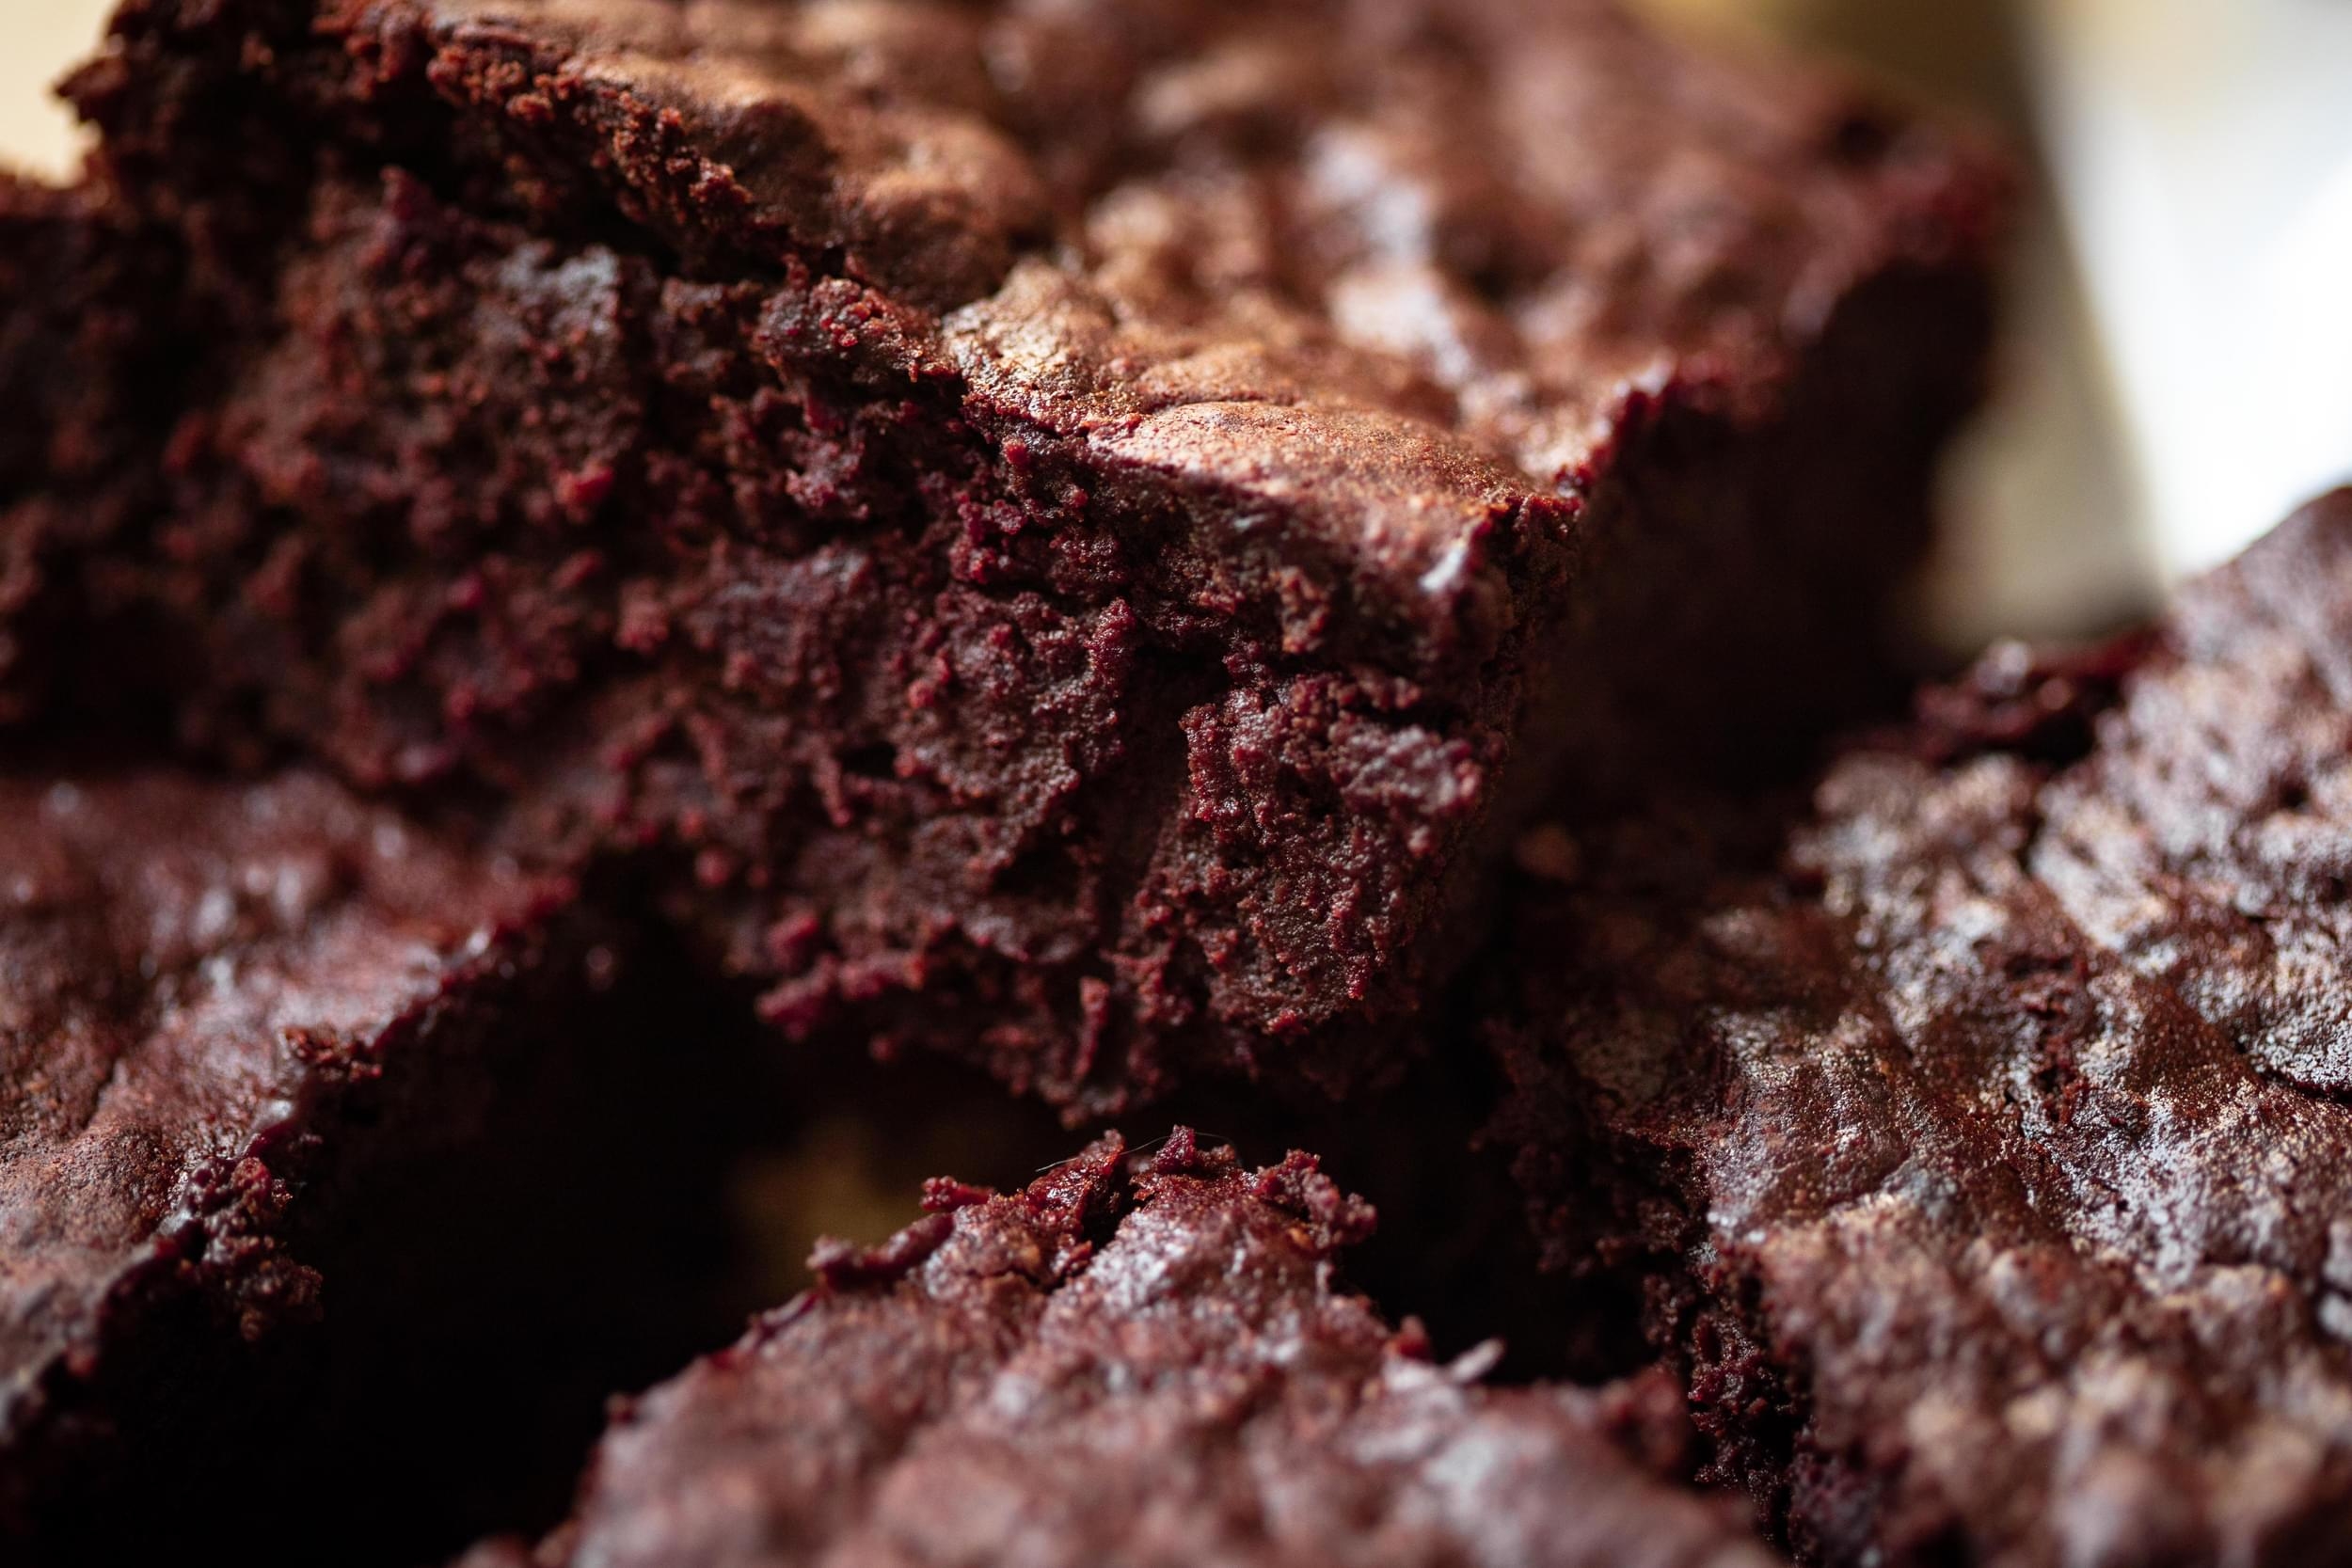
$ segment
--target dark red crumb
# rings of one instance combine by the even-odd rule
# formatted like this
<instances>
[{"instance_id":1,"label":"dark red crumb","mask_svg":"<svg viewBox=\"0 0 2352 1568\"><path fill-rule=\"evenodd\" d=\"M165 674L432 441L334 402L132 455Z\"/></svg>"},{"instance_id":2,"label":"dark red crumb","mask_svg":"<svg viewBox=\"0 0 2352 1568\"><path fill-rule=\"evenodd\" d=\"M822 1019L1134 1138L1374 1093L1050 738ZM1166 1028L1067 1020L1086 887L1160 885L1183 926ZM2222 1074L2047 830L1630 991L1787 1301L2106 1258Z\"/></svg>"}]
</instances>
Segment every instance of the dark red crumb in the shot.
<instances>
[{"instance_id":1,"label":"dark red crumb","mask_svg":"<svg viewBox=\"0 0 2352 1568\"><path fill-rule=\"evenodd\" d=\"M1496 855L1556 779L1605 793L1660 756L1749 770L1787 755L1879 685L1890 591L1923 551L1932 454L1976 393L2004 176L1967 138L1877 105L1835 77L1739 65L1676 48L1596 0L1391 0L930 8L874 3L682 8L666 0L131 0L70 95L101 135L90 187L71 197L0 190L0 400L26 416L0 436L0 723L143 697L206 757L302 752L426 806L499 806L510 845L537 864L636 862L711 961L757 982L779 1029L945 1048L1082 1113L1234 1073L1340 1090L1394 1070L1406 1021L1469 946Z\"/></svg>"}]
</instances>

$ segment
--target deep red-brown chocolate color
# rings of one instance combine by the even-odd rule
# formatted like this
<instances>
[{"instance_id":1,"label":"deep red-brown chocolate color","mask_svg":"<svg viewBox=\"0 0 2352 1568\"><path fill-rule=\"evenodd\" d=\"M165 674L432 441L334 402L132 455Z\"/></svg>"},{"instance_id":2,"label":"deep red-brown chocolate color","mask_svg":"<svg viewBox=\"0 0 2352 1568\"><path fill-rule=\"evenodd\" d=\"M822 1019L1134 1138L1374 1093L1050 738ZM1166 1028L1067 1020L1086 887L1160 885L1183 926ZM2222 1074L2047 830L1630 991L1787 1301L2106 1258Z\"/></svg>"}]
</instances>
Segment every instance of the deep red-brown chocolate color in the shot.
<instances>
[{"instance_id":1,"label":"deep red-brown chocolate color","mask_svg":"<svg viewBox=\"0 0 2352 1568\"><path fill-rule=\"evenodd\" d=\"M1311 1564L1493 1568L1761 1568L1772 1560L1748 1536L1739 1506L1677 1486L1689 1435L1670 1386L1647 1379L1601 1390L1485 1387L1478 1359L1434 1365L1411 1323L1398 1328L1332 1281L1339 1256L1374 1220L1301 1154L1254 1173L1184 1130L1131 1162L1115 1135L1050 1170L1025 1191L995 1196L945 1180L930 1184L930 1215L880 1247L820 1249L817 1290L755 1324L747 1338L625 1407L598 1450L572 1521L538 1547L485 1546L471 1565L738 1568L818 1561L841 1564Z\"/></svg>"},{"instance_id":2,"label":"deep red-brown chocolate color","mask_svg":"<svg viewBox=\"0 0 2352 1568\"><path fill-rule=\"evenodd\" d=\"M81 345L92 398L33 406L43 463L0 457L0 559L103 633L72 652L168 687L184 737L236 757L292 743L369 787L509 806L510 843L550 864L626 853L664 867L664 899L784 1027L941 1044L1077 1109L1108 1109L1201 1068L1346 1085L1387 1067L1397 1027L1471 938L1497 846L1554 777L1602 791L1661 752L1750 765L1867 690L1883 667L1881 605L1923 546L1930 459L1975 392L1999 171L1971 146L1830 79L1684 52L1592 0L755 5L709 0L131 0L70 93L102 135L91 177L106 269L20 215L9 265L40 275L12 374L34 378L96 301L143 313L151 331ZM14 661L57 690L57 657L21 649Z\"/></svg>"},{"instance_id":3,"label":"deep red-brown chocolate color","mask_svg":"<svg viewBox=\"0 0 2352 1568\"><path fill-rule=\"evenodd\" d=\"M2352 1560L2352 1110L2345 1106L2352 812L2352 491L2308 509L2238 562L2189 587L2167 620L2099 656L2039 662L2012 649L1924 705L1921 724L1843 756L1788 826L1751 807L1664 810L1582 833L1572 879L1522 885L1494 976L1491 1036L1517 1086L1502 1124L1561 1262L1600 1258L1652 1274L1655 1328L1681 1351L1717 1480L1752 1486L1808 1560L1897 1564L2301 1563Z\"/></svg>"},{"instance_id":4,"label":"deep red-brown chocolate color","mask_svg":"<svg viewBox=\"0 0 2352 1568\"><path fill-rule=\"evenodd\" d=\"M469 854L310 773L226 785L163 771L90 768L0 778L0 1559L22 1563L112 1561L168 1540L175 1561L316 1561L327 1528L339 1561L414 1560L520 1509L616 1379L647 1375L712 1322L690 1243L716 1223L716 1159L677 1136L670 1088L645 1083L644 1054L663 1052L665 1021L697 1011L673 995L660 1018L635 1006L637 956L618 927L580 911L567 885ZM659 1292L610 1291L615 1266L663 1272ZM693 1043L666 1045L675 1070L692 1072L705 1054ZM703 1106L692 1136L711 1141L715 1112Z\"/></svg>"}]
</instances>

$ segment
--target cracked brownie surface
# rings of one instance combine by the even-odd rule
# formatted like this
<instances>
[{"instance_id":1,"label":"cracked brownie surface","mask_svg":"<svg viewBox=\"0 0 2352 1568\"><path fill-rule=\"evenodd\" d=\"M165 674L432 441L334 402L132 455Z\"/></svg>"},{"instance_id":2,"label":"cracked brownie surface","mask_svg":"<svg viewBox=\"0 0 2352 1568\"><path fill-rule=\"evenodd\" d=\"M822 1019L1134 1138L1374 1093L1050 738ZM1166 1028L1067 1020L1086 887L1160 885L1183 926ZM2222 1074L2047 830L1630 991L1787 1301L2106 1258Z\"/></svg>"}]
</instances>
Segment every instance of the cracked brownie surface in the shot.
<instances>
[{"instance_id":1,"label":"cracked brownie surface","mask_svg":"<svg viewBox=\"0 0 2352 1568\"><path fill-rule=\"evenodd\" d=\"M1717 1480L1748 1483L1804 1554L1829 1561L2052 1563L2337 1561L2352 1552L2352 1362L2344 1343L2352 1237L2352 1114L2342 1101L2344 887L2352 788L2352 494L2338 493L2189 590L2152 632L2071 661L1999 652L1959 688L1931 696L1915 729L1857 747L1828 769L1804 809L1664 811L1584 834L1571 880L1524 884L1490 1034L1516 1085L1502 1126L1563 1260L1590 1249L1651 1273L1654 1329L1680 1346Z\"/></svg>"},{"instance_id":2,"label":"cracked brownie surface","mask_svg":"<svg viewBox=\"0 0 2352 1568\"><path fill-rule=\"evenodd\" d=\"M580 911L570 885L471 854L310 773L222 784L167 770L99 767L0 778L0 1553L26 1562L103 1560L169 1530L189 1560L280 1560L329 1525L355 1532L349 1553L371 1561L440 1548L508 1513L532 1466L556 1460L614 1379L645 1375L649 1346L671 1357L712 1321L691 1249L716 1189L705 1155L672 1142L668 1091L644 1087L641 1056L661 1035L638 1008L625 928ZM549 1334L544 1315L622 1257L668 1273L660 1300L574 1302L581 1329ZM616 1032L628 1047L629 1090L610 1082ZM624 1135L653 1169L612 1158Z\"/></svg>"}]
</instances>

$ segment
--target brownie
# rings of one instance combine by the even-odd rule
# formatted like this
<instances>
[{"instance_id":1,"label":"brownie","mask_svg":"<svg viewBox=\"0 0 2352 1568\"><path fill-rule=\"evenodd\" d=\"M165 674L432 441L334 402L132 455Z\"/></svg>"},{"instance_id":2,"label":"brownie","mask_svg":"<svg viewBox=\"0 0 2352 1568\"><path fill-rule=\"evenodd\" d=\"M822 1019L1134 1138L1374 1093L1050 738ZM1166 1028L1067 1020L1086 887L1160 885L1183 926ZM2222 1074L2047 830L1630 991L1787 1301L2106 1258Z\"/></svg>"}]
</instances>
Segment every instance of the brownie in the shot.
<instances>
[{"instance_id":1,"label":"brownie","mask_svg":"<svg viewBox=\"0 0 2352 1568\"><path fill-rule=\"evenodd\" d=\"M1390 1062L1405 1019L1468 943L1498 847L1555 778L1605 792L1652 755L1746 768L1872 688L1884 665L1880 606L1924 547L1931 458L1976 391L2004 174L1981 149L1826 76L1687 53L1592 0L759 5L627 0L129 0L70 94L100 134L93 200L135 246L167 250L168 406L65 408L70 436L151 452L103 476L23 480L17 499L99 537L74 601L153 629L183 738L240 756L296 746L364 787L500 805L518 853L558 866L622 853L660 866L661 899L785 1029L943 1046L1079 1111L1109 1110L1199 1069L1343 1086ZM53 315L71 290L8 302Z\"/></svg>"},{"instance_id":2,"label":"brownie","mask_svg":"<svg viewBox=\"0 0 2352 1568\"><path fill-rule=\"evenodd\" d=\"M144 684L138 661L115 657L117 641L84 639L75 628L88 617L80 591L88 571L66 566L153 512L152 485L123 483L123 476L153 467L147 428L170 413L183 338L172 324L177 248L93 188L54 189L16 179L0 166L0 401L9 415L0 425L0 726L17 725L47 705L70 715L101 712Z\"/></svg>"},{"instance_id":3,"label":"brownie","mask_svg":"<svg viewBox=\"0 0 2352 1568\"><path fill-rule=\"evenodd\" d=\"M1681 1353L1715 1480L1749 1485L1808 1560L1886 1563L2299 1563L2352 1560L2352 1113L2345 1100L2352 825L2352 491L2315 503L2234 563L2195 583L2153 630L2076 657L2002 649L1958 687L1931 694L1915 727L1856 745L1782 818L1766 806L1695 802L1547 832L1509 911L1515 936L1489 978L1489 1034L1515 1085L1502 1125L1557 1256L1645 1275L1655 1332Z\"/></svg>"},{"instance_id":4,"label":"brownie","mask_svg":"<svg viewBox=\"0 0 2352 1568\"><path fill-rule=\"evenodd\" d=\"M872 1250L831 1243L814 1260L820 1283L731 1346L620 1409L584 1481L574 1518L535 1549L493 1543L467 1560L472 1565L850 1563L1172 1563L1760 1565L1772 1560L1749 1536L1737 1500L1704 1497L1678 1484L1688 1433L1672 1385L1648 1379L1597 1390L1484 1386L1485 1355L1435 1364L1413 1322L1397 1326L1332 1281L1337 1258L1374 1220L1301 1153L1254 1173L1183 1129L1131 1158L1115 1133L1003 1196L940 1180L926 1188L928 1216Z\"/></svg>"},{"instance_id":5,"label":"brownie","mask_svg":"<svg viewBox=\"0 0 2352 1568\"><path fill-rule=\"evenodd\" d=\"M725 1318L697 1271L721 1174L695 1144L714 1117L681 1122L643 1067L662 1034L636 1002L644 958L612 925L581 913L567 885L469 855L306 773L227 785L166 772L100 768L0 779L0 1557L13 1562L126 1560L168 1540L174 1560L316 1561L324 1528L337 1531L337 1561L416 1561L541 1504L549 1464L573 1468L614 1380L652 1375ZM616 1265L660 1278L659 1291L611 1291ZM702 1057L683 1043L670 1060L690 1075Z\"/></svg>"}]
</instances>

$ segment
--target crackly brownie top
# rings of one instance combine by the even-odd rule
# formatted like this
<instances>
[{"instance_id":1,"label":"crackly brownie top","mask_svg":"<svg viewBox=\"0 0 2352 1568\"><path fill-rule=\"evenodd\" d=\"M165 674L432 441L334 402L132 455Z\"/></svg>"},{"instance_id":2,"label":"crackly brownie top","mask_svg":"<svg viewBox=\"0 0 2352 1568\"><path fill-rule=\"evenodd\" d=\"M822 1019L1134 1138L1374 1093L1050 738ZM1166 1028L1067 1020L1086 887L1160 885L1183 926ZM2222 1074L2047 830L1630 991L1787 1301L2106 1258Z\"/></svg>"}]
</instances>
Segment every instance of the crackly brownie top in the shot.
<instances>
[{"instance_id":1,"label":"crackly brownie top","mask_svg":"<svg viewBox=\"0 0 2352 1568\"><path fill-rule=\"evenodd\" d=\"M541 1563L1097 1563L1762 1564L1732 1509L1673 1487L1679 1413L1670 1388L1653 1382L1602 1391L1486 1388L1472 1364L1432 1365L1412 1324L1399 1330L1332 1282L1335 1254L1372 1222L1302 1155L1253 1173L1184 1132L1133 1163L1115 1135L1047 1172L1025 1191L997 1196L938 1180L926 1193L931 1214L878 1249L820 1248L819 1287L626 1411L599 1449L574 1520L538 1550ZM481 1551L481 1563L526 1561L517 1547Z\"/></svg>"},{"instance_id":2,"label":"crackly brownie top","mask_svg":"<svg viewBox=\"0 0 2352 1568\"><path fill-rule=\"evenodd\" d=\"M1851 753L1829 771L1772 869L1726 872L1724 816L1660 815L1535 857L1571 881L1530 895L1515 961L1528 1019L1495 1031L1520 1092L1508 1121L1563 1246L1590 1240L1591 1202L1567 1181L1580 1147L1618 1181L1618 1238L1682 1254L1755 1337L1796 1403L1797 1452L1772 1459L1773 1419L1737 1345L1709 1329L1695 1341L1693 1397L1732 1445L1726 1467L1783 1471L1798 1536L1892 1561L2090 1562L2314 1560L2352 1545L2352 968L2343 958L2352 863L2352 492L2308 509L2238 562L2189 588L2177 611L2117 659L2042 666L2010 649L1959 692L1939 694L1917 732Z\"/></svg>"},{"instance_id":3,"label":"crackly brownie top","mask_svg":"<svg viewBox=\"0 0 2352 1568\"><path fill-rule=\"evenodd\" d=\"M1286 515L1387 583L1443 594L1516 505L1590 482L1624 422L1671 390L1734 406L1767 390L1857 282L1901 264L1976 266L2000 202L1995 166L1978 150L1819 75L1710 57L1662 41L1599 0L1023 0L993 5L890 0L322 0L320 28L356 61L345 87L363 104L424 83L498 142L519 194L553 211L595 187L697 272L800 277L809 292L771 322L773 342L867 359L879 376L959 379L981 421L1075 445L1091 464ZM76 88L89 106L117 80L102 63ZM137 0L126 18L172 8Z\"/></svg>"},{"instance_id":4,"label":"crackly brownie top","mask_svg":"<svg viewBox=\"0 0 2352 1568\"><path fill-rule=\"evenodd\" d=\"M313 776L294 775L254 785L216 785L172 774L0 780L0 1434L55 1367L73 1372L98 1353L112 1295L197 1260L242 1284L232 1309L259 1320L297 1307L311 1283L296 1265L271 1258L271 1220L287 1198L281 1161L318 1131L306 1117L322 1083L367 1075L444 1006L473 969L504 961L496 938L555 894L547 884L458 857Z\"/></svg>"}]
</instances>

